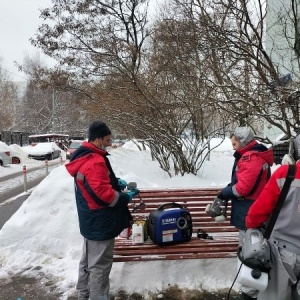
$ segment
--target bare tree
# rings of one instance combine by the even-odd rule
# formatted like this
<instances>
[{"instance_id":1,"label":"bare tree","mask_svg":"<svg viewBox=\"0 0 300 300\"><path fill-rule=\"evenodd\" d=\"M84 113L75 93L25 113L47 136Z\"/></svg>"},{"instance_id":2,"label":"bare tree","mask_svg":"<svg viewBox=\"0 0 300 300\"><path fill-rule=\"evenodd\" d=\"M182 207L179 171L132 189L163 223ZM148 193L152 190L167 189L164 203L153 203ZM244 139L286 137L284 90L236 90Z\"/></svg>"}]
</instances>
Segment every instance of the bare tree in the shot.
<instances>
[{"instance_id":1,"label":"bare tree","mask_svg":"<svg viewBox=\"0 0 300 300\"><path fill-rule=\"evenodd\" d=\"M148 142L154 156L159 160L161 167L170 174L197 173L203 162L203 158L209 153L209 140L217 135L224 137L225 133L237 124L247 124L253 127L257 132L261 132L261 118L288 133L298 124L298 95L294 87L282 84L281 75L271 57L264 47L265 21L264 3L258 0L254 18L253 9L245 0L226 1L177 0L173 2L176 14L168 14L152 26L148 23L147 14L148 1L142 0L129 1L97 0L72 1L68 0L62 1L54 0L51 8L42 11L41 15L47 22L39 28L37 38L32 40L33 44L58 61L59 67L52 71L52 78L56 86L64 86L86 95L85 102L89 116L106 118L117 130L131 137L140 138Z\"/></svg>"},{"instance_id":2,"label":"bare tree","mask_svg":"<svg viewBox=\"0 0 300 300\"><path fill-rule=\"evenodd\" d=\"M105 115L120 131L126 132L129 136L145 139L150 143L154 155L161 162L161 166L171 175L171 164L173 164L175 172L183 174L187 172L196 173L199 168L198 160L202 154L195 150L201 142L208 138L207 130L204 125L208 127L209 109L204 107L195 109L196 103L190 108L191 103L197 99L191 93L188 97L183 94L191 87L185 86L181 79L181 88L176 83L180 76L172 71L170 63L168 73L162 70L159 64L164 63L153 56L151 62L151 41L149 37L153 30L147 24L147 11L148 1L139 0L133 1L107 1L53 1L53 7L42 11L42 15L46 20L51 22L40 27L37 38L32 42L47 54L58 60L61 68L65 68L75 78L80 80L81 86L89 96L89 109L90 113ZM192 132L193 138L184 146L182 136L187 129ZM198 123L197 115L206 116ZM186 147L192 148L186 157ZM173 36L172 41L179 37Z\"/></svg>"},{"instance_id":3,"label":"bare tree","mask_svg":"<svg viewBox=\"0 0 300 300\"><path fill-rule=\"evenodd\" d=\"M0 102L1 106L0 113L0 132L4 130L10 130L13 125L15 120L14 116L15 112L15 108L17 104L18 100L18 90L17 86L11 79L7 72L3 67L3 61L4 60L0 59Z\"/></svg>"},{"instance_id":4,"label":"bare tree","mask_svg":"<svg viewBox=\"0 0 300 300\"><path fill-rule=\"evenodd\" d=\"M19 121L14 127L16 129L33 133L46 133L53 132L66 133L77 136L81 136L85 133L87 122L86 118L87 114L85 109L81 106L81 99L79 94L75 94L70 91L63 91L48 81L48 67L41 61L39 56L29 57L25 57L22 69L28 76L25 93L18 106L21 116L19 117Z\"/></svg>"},{"instance_id":5,"label":"bare tree","mask_svg":"<svg viewBox=\"0 0 300 300\"><path fill-rule=\"evenodd\" d=\"M299 123L296 106L296 101L293 106L289 103L295 100L294 87L284 84L277 63L265 49L266 17L265 3L259 0L250 2L245 0L231 1L224 0L216 1L180 1L175 1L181 8L186 17L194 21L202 35L203 41L200 46L210 59L214 76L207 77L216 90L219 96L216 104L219 108L233 116L241 124L248 124L253 126L259 119L263 119L289 135L291 134L291 129L297 127ZM279 50L274 48L273 52Z\"/></svg>"}]
</instances>

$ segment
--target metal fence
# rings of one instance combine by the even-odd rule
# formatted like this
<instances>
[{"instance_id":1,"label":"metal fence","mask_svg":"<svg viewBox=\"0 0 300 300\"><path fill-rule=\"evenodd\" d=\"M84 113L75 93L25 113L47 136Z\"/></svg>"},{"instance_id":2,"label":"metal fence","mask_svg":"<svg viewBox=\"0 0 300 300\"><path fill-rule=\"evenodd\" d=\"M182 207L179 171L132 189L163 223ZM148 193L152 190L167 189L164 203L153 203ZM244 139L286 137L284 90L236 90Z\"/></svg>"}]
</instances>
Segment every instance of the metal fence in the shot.
<instances>
[{"instance_id":1,"label":"metal fence","mask_svg":"<svg viewBox=\"0 0 300 300\"><path fill-rule=\"evenodd\" d=\"M1 141L9 145L14 144L18 144L19 146L23 146L28 145L29 141L29 135L32 135L33 133L26 132L12 131L4 131L0 132L0 141ZM76 133L75 134L69 135L69 140L75 139L78 140L84 139L84 136L80 134Z\"/></svg>"},{"instance_id":2,"label":"metal fence","mask_svg":"<svg viewBox=\"0 0 300 300\"><path fill-rule=\"evenodd\" d=\"M26 132L8 131L3 131L1 132L0 133L0 141L4 142L9 145L13 144L17 144L21 146L27 145L28 143L29 135L33 134L31 133Z\"/></svg>"}]
</instances>

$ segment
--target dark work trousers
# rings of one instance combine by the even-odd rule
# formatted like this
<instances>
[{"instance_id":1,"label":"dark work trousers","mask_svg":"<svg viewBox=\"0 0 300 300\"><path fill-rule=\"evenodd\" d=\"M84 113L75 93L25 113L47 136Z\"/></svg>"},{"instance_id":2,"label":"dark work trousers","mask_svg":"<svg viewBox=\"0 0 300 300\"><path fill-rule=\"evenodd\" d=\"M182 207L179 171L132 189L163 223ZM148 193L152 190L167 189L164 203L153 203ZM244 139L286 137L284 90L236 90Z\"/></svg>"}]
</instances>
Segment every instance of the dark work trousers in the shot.
<instances>
[{"instance_id":1,"label":"dark work trousers","mask_svg":"<svg viewBox=\"0 0 300 300\"><path fill-rule=\"evenodd\" d=\"M114 239L99 241L84 239L83 249L83 253L79 265L79 273L77 285L76 287L78 295L78 300L110 300L109 291L110 286L109 281L109 275L112 267L113 259Z\"/></svg>"}]
</instances>

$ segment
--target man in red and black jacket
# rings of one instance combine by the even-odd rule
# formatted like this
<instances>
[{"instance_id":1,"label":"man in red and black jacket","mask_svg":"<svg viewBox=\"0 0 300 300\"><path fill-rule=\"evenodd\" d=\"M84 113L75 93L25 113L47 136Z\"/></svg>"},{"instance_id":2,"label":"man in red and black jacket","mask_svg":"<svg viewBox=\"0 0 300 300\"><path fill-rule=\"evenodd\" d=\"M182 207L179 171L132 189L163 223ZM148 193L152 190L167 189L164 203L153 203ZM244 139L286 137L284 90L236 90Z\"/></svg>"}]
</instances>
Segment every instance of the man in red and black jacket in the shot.
<instances>
[{"instance_id":1,"label":"man in red and black jacket","mask_svg":"<svg viewBox=\"0 0 300 300\"><path fill-rule=\"evenodd\" d=\"M232 171L231 183L223 189L221 191L218 196L220 199L232 201L231 224L239 229L246 230L245 219L249 208L257 198L266 184L270 176L270 168L274 162L274 156L272 150L259 143L254 140L254 136L250 128L246 127L238 127L231 136L231 140L233 148L235 151L234 155L235 159Z\"/></svg>"},{"instance_id":2,"label":"man in red and black jacket","mask_svg":"<svg viewBox=\"0 0 300 300\"><path fill-rule=\"evenodd\" d=\"M274 158L273 151L267 148L254 140L254 135L249 127L237 127L233 134L230 136L233 149L236 150L234 154L235 159L232 171L231 182L219 193L218 198L225 200L231 200L231 224L240 230L239 235L239 242L242 243L245 233L246 228L245 219L248 211L250 207L259 196L267 182L270 176L270 168L274 162ZM234 299L256 299L256 290L251 290L243 286L241 289L243 293Z\"/></svg>"},{"instance_id":3,"label":"man in red and black jacket","mask_svg":"<svg viewBox=\"0 0 300 300\"><path fill-rule=\"evenodd\" d=\"M84 239L83 253L79 266L79 274L77 286L78 298L80 300L86 299L105 300L109 300L109 276L113 261L114 240L120 233L124 229L130 226L130 222L132 218L128 209L128 204L138 192L138 190L132 190L126 193L122 192L107 156L109 155L105 148L111 145L112 140L111 132L107 125L101 121L94 121L89 128L89 133L88 142L84 142L71 156L70 163L66 164L66 168L74 179L75 183L75 192L77 208L79 220L80 231Z\"/></svg>"}]
</instances>

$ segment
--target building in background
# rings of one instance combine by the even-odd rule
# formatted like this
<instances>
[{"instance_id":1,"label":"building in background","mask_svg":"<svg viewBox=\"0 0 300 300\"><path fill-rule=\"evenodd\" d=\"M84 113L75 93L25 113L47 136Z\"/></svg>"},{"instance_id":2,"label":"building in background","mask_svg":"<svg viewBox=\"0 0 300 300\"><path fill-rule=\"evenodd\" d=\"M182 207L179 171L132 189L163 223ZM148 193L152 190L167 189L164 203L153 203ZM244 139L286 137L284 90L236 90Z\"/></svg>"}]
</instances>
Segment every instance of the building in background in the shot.
<instances>
[{"instance_id":1,"label":"building in background","mask_svg":"<svg viewBox=\"0 0 300 300\"><path fill-rule=\"evenodd\" d=\"M265 48L267 53L273 61L274 67L275 65L280 78L280 83L283 85L287 85L294 81L299 81L299 68L300 46L300 0L267 0L266 23ZM264 128L264 136L266 136L275 143L283 136L282 131L278 128L273 126L265 121Z\"/></svg>"}]
</instances>

